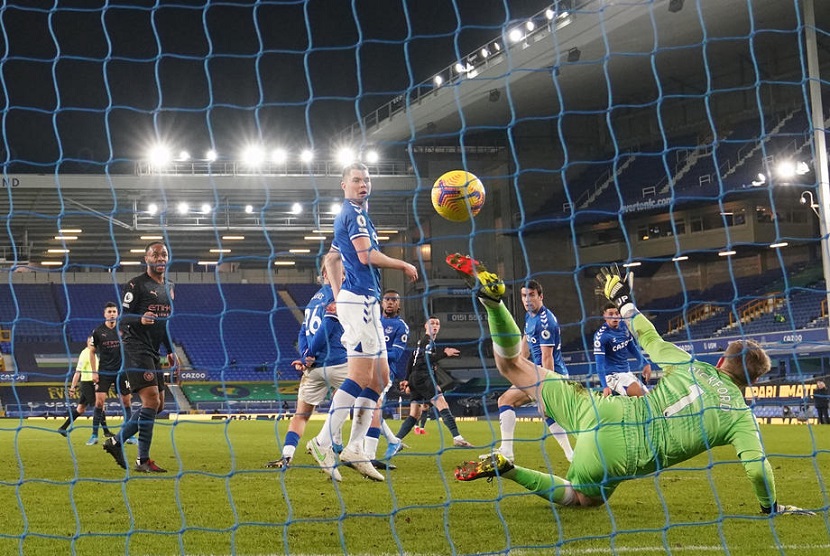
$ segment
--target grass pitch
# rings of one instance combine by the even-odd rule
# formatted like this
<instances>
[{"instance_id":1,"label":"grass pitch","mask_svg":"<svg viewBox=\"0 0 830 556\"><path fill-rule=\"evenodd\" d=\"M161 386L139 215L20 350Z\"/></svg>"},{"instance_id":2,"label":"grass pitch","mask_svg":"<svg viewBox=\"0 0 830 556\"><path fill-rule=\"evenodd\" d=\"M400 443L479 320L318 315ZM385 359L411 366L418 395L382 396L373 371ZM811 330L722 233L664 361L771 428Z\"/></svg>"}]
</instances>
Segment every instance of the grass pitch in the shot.
<instances>
[{"instance_id":1,"label":"grass pitch","mask_svg":"<svg viewBox=\"0 0 830 556\"><path fill-rule=\"evenodd\" d=\"M302 448L321 423L310 423L291 468L287 472L262 468L265 462L278 456L287 421L247 421L157 422L152 457L170 473L150 476L123 472L99 446L84 446L89 434L88 421L80 421L68 441L54 432L59 422L0 420L0 525L0 554L293 554L473 554L477 553L648 554L830 554L830 517L826 487L830 476L830 427L764 426L761 431L775 472L779 501L819 510L816 517L783 516L772 519L759 515L757 502L731 447L719 448L656 476L623 483L606 507L583 509L556 507L509 481L458 483L453 476L454 466L489 450L497 434L496 422L459 422L463 435L482 449L453 449L445 428L430 421L428 436L408 436L410 448L398 455L386 483L374 483L345 468L340 485L329 482ZM565 474L568 465L554 439L544 440L545 451L540 450L541 423L520 422L516 437L530 439L516 445L517 464ZM136 446L128 446L128 456L135 457Z\"/></svg>"}]
</instances>

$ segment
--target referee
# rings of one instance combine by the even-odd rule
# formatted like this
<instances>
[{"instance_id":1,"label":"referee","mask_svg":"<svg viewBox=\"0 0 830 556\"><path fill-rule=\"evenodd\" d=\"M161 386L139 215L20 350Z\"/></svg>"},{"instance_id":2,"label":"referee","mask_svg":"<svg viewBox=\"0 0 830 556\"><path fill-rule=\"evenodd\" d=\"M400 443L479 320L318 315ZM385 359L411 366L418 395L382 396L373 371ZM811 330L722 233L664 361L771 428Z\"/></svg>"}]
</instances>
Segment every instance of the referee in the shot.
<instances>
[{"instance_id":1,"label":"referee","mask_svg":"<svg viewBox=\"0 0 830 556\"><path fill-rule=\"evenodd\" d=\"M90 361L92 344L93 340L91 336L87 340L87 346L80 354L76 368L69 391L70 398L74 396L79 380L80 382L80 397L77 405L74 410L70 410L67 419L57 431L66 438L68 432L67 430L76 419L85 413L88 404L95 405L95 379L97 374L93 370Z\"/></svg>"}]
</instances>

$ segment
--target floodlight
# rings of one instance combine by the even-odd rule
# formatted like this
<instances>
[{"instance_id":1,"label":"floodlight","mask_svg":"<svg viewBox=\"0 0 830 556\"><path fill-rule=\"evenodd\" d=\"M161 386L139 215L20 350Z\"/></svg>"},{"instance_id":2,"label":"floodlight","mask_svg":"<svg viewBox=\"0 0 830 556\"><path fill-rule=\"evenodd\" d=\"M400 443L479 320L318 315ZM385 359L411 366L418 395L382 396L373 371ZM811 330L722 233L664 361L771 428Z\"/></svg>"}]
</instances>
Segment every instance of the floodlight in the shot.
<instances>
[{"instance_id":1,"label":"floodlight","mask_svg":"<svg viewBox=\"0 0 830 556\"><path fill-rule=\"evenodd\" d=\"M170 163L172 157L169 149L163 145L156 145L149 149L147 157L151 166L164 166Z\"/></svg>"},{"instance_id":2,"label":"floodlight","mask_svg":"<svg viewBox=\"0 0 830 556\"><path fill-rule=\"evenodd\" d=\"M300 156L300 160L305 163L308 163L312 161L314 157L313 153L310 149L306 149L301 152Z\"/></svg>"},{"instance_id":3,"label":"floodlight","mask_svg":"<svg viewBox=\"0 0 830 556\"><path fill-rule=\"evenodd\" d=\"M183 150L179 152L178 159L180 161L186 161L190 159L190 154L187 150Z\"/></svg>"},{"instance_id":4,"label":"floodlight","mask_svg":"<svg viewBox=\"0 0 830 556\"><path fill-rule=\"evenodd\" d=\"M303 212L303 208L301 204L298 202L294 202L291 208L291 213L297 215L302 213Z\"/></svg>"},{"instance_id":5,"label":"floodlight","mask_svg":"<svg viewBox=\"0 0 830 556\"><path fill-rule=\"evenodd\" d=\"M482 59L486 59L489 55L490 54L489 50L485 47L483 47L480 51L480 55Z\"/></svg>"},{"instance_id":6,"label":"floodlight","mask_svg":"<svg viewBox=\"0 0 830 556\"><path fill-rule=\"evenodd\" d=\"M460 62L457 62L454 67L456 73L461 74L465 72L466 70L466 66Z\"/></svg>"},{"instance_id":7,"label":"floodlight","mask_svg":"<svg viewBox=\"0 0 830 556\"><path fill-rule=\"evenodd\" d=\"M787 242L780 242L776 243L772 243L769 247L773 249L782 248L787 246L790 244Z\"/></svg>"},{"instance_id":8,"label":"floodlight","mask_svg":"<svg viewBox=\"0 0 830 556\"><path fill-rule=\"evenodd\" d=\"M265 155L263 149L258 146L249 146L243 151L242 160L245 165L252 167L260 166L265 160Z\"/></svg>"},{"instance_id":9,"label":"floodlight","mask_svg":"<svg viewBox=\"0 0 830 556\"><path fill-rule=\"evenodd\" d=\"M718 255L719 256L725 257L735 255L736 253L737 252L733 250L729 250L727 251L719 252Z\"/></svg>"},{"instance_id":10,"label":"floodlight","mask_svg":"<svg viewBox=\"0 0 830 556\"><path fill-rule=\"evenodd\" d=\"M187 214L189 210L189 206L188 203L184 202L180 202L177 206L177 212L182 215L183 215Z\"/></svg>"},{"instance_id":11,"label":"floodlight","mask_svg":"<svg viewBox=\"0 0 830 556\"><path fill-rule=\"evenodd\" d=\"M545 10L545 15L546 19L551 20L554 18L555 14L554 10L550 8L549 8Z\"/></svg>"},{"instance_id":12,"label":"floodlight","mask_svg":"<svg viewBox=\"0 0 830 556\"><path fill-rule=\"evenodd\" d=\"M515 28L509 32L508 37L512 42L517 43L521 41L524 37L524 35L520 28Z\"/></svg>"},{"instance_id":13,"label":"floodlight","mask_svg":"<svg viewBox=\"0 0 830 556\"><path fill-rule=\"evenodd\" d=\"M337 159L339 163L343 166L353 163L355 160L355 154L353 150L349 148L341 148L337 154Z\"/></svg>"},{"instance_id":14,"label":"floodlight","mask_svg":"<svg viewBox=\"0 0 830 556\"><path fill-rule=\"evenodd\" d=\"M156 215L159 209L158 205L155 203L150 203L147 208L147 211L151 216Z\"/></svg>"},{"instance_id":15,"label":"floodlight","mask_svg":"<svg viewBox=\"0 0 830 556\"><path fill-rule=\"evenodd\" d=\"M253 206L249 204L245 206L245 213L249 214L253 213L254 208L253 207Z\"/></svg>"},{"instance_id":16,"label":"floodlight","mask_svg":"<svg viewBox=\"0 0 830 556\"><path fill-rule=\"evenodd\" d=\"M782 161L777 165L776 170L777 175L782 178L788 179L794 177L796 174L796 168L795 164L791 161Z\"/></svg>"},{"instance_id":17,"label":"floodlight","mask_svg":"<svg viewBox=\"0 0 830 556\"><path fill-rule=\"evenodd\" d=\"M210 204L206 203L205 203L201 205L201 210L202 214L208 214L210 213L212 208Z\"/></svg>"},{"instance_id":18,"label":"floodlight","mask_svg":"<svg viewBox=\"0 0 830 556\"><path fill-rule=\"evenodd\" d=\"M272 156L272 162L276 164L283 164L287 161L288 155L287 150L280 148L278 148L273 151Z\"/></svg>"},{"instance_id":19,"label":"floodlight","mask_svg":"<svg viewBox=\"0 0 830 556\"><path fill-rule=\"evenodd\" d=\"M535 25L533 21L527 21L525 25L526 28L528 32L532 32L535 28Z\"/></svg>"},{"instance_id":20,"label":"floodlight","mask_svg":"<svg viewBox=\"0 0 830 556\"><path fill-rule=\"evenodd\" d=\"M207 161L212 162L217 160L218 156L218 152L212 149L211 149L206 152L206 153L205 157Z\"/></svg>"},{"instance_id":21,"label":"floodlight","mask_svg":"<svg viewBox=\"0 0 830 556\"><path fill-rule=\"evenodd\" d=\"M803 175L808 174L810 170L808 164L802 161L800 161L796 164L795 173L798 175Z\"/></svg>"},{"instance_id":22,"label":"floodlight","mask_svg":"<svg viewBox=\"0 0 830 556\"><path fill-rule=\"evenodd\" d=\"M443 80L442 76L438 75L436 75L433 80L435 86L439 87L443 84Z\"/></svg>"},{"instance_id":23,"label":"floodlight","mask_svg":"<svg viewBox=\"0 0 830 556\"><path fill-rule=\"evenodd\" d=\"M378 152L374 150L371 150L366 153L365 158L366 158L366 162L370 164L376 164L379 160L379 156Z\"/></svg>"},{"instance_id":24,"label":"floodlight","mask_svg":"<svg viewBox=\"0 0 830 556\"><path fill-rule=\"evenodd\" d=\"M680 256L679 256L672 258L673 263L674 262L679 262L684 261L689 259L689 257L684 255Z\"/></svg>"}]
</instances>

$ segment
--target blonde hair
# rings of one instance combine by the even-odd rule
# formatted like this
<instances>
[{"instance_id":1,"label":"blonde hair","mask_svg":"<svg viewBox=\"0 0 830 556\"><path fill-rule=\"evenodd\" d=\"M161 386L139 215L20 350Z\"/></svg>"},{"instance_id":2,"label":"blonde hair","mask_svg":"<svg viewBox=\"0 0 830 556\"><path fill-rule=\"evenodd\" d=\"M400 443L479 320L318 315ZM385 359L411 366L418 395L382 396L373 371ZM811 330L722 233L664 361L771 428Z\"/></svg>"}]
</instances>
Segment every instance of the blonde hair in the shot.
<instances>
[{"instance_id":1,"label":"blonde hair","mask_svg":"<svg viewBox=\"0 0 830 556\"><path fill-rule=\"evenodd\" d=\"M736 384L745 386L753 383L771 370L771 360L763 348L755 340L740 340L730 343L724 353L724 360L721 366L721 370L730 375Z\"/></svg>"}]
</instances>

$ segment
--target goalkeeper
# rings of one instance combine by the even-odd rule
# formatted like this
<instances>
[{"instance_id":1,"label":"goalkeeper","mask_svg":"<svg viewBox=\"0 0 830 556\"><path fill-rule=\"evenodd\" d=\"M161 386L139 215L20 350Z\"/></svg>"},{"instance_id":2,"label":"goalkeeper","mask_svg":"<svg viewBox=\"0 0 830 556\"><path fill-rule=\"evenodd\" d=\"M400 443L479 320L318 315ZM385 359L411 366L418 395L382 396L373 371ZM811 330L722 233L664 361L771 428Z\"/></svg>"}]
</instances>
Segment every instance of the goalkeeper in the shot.
<instances>
[{"instance_id":1,"label":"goalkeeper","mask_svg":"<svg viewBox=\"0 0 830 556\"><path fill-rule=\"evenodd\" d=\"M778 504L772 468L766 458L755 419L743 398L743 389L770 370L770 359L757 343L749 340L732 342L716 367L696 360L685 351L662 339L648 319L640 315L632 301L629 288L617 270L604 269L599 278L605 294L618 307L623 318L630 319L631 328L643 350L665 370L663 379L646 397L604 397L535 364L521 357L521 332L501 299L505 291L503 282L472 258L456 254L447 258L448 263L478 287L477 294L486 308L497 366L501 374L539 403L545 413L577 437L573 461L565 478L515 466L498 453L477 461L465 463L456 470L456 478L465 481L498 475L516 482L538 495L560 505L589 507L604 504L622 481L655 473L696 456L715 446L730 444L734 447L764 513L813 513L796 507Z\"/></svg>"}]
</instances>

